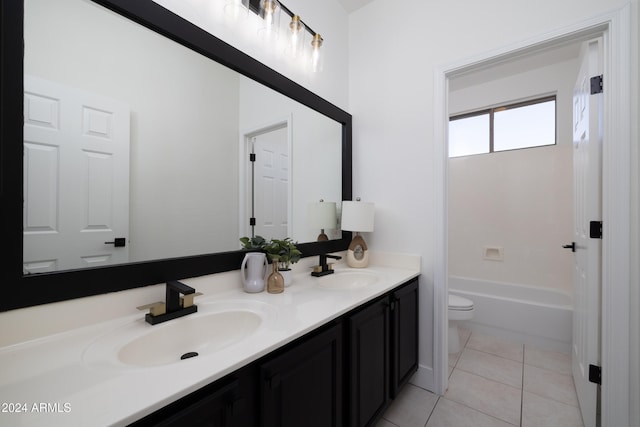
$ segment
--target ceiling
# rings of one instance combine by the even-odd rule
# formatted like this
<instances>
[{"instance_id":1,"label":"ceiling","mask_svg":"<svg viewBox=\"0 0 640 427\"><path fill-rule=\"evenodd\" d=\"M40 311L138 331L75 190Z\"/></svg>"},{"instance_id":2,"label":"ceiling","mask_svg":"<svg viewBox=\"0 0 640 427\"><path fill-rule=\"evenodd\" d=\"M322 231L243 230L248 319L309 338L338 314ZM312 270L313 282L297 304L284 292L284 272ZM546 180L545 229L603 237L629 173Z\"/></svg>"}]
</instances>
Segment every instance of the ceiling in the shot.
<instances>
[{"instance_id":1,"label":"ceiling","mask_svg":"<svg viewBox=\"0 0 640 427\"><path fill-rule=\"evenodd\" d=\"M374 0L338 0L343 6L348 13L355 11L355 10L360 8L373 1Z\"/></svg>"}]
</instances>

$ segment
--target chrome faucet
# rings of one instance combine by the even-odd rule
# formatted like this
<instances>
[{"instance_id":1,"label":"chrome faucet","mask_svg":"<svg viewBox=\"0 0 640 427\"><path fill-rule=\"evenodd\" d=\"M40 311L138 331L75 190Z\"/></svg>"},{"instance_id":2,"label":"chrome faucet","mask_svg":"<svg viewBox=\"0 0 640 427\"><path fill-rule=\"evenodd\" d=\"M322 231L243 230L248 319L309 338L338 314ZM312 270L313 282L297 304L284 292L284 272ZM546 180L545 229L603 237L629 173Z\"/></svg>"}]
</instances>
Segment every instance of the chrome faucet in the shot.
<instances>
[{"instance_id":1,"label":"chrome faucet","mask_svg":"<svg viewBox=\"0 0 640 427\"><path fill-rule=\"evenodd\" d=\"M197 312L197 306L192 303L196 296L203 295L199 292L195 292L195 289L179 281L168 281L166 284L166 297L165 302L157 302L137 307L140 310L149 310L144 319L152 325L160 323L187 315L192 313Z\"/></svg>"},{"instance_id":2,"label":"chrome faucet","mask_svg":"<svg viewBox=\"0 0 640 427\"><path fill-rule=\"evenodd\" d=\"M319 265L314 267L311 275L317 277L323 276L334 273L332 263L327 263L327 258L338 260L342 258L341 256L332 255L326 254L319 254Z\"/></svg>"}]
</instances>

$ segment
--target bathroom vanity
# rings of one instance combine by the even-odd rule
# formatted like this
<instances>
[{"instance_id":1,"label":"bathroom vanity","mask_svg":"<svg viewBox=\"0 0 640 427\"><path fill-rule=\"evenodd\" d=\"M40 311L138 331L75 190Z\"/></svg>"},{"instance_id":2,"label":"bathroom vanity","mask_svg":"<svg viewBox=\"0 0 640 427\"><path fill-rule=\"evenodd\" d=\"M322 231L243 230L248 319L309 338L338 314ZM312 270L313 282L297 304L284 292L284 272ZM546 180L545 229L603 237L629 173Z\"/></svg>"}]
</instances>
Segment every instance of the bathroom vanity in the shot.
<instances>
[{"instance_id":1,"label":"bathroom vanity","mask_svg":"<svg viewBox=\"0 0 640 427\"><path fill-rule=\"evenodd\" d=\"M322 427L347 425L352 426L373 425L417 368L417 303L418 279L413 279L368 303L349 312L250 364L138 421L132 426L164 425L188 426L207 425L226 426L315 426Z\"/></svg>"},{"instance_id":2,"label":"bathroom vanity","mask_svg":"<svg viewBox=\"0 0 640 427\"><path fill-rule=\"evenodd\" d=\"M26 403L25 410L0 414L0 425L122 425L319 426L365 426L379 418L403 385L417 369L419 257L395 258L393 263L377 263L366 269L351 269L338 265L335 273L321 278L312 277L303 261L292 285L281 294L243 293L238 271L185 280L188 284L204 294L196 299L199 312L154 326L145 322L143 313L121 316L92 325L0 348L0 365L4 367L0 386L0 398L3 402ZM49 412L34 412L33 403L50 404ZM198 352L197 356L180 360L180 353Z\"/></svg>"}]
</instances>

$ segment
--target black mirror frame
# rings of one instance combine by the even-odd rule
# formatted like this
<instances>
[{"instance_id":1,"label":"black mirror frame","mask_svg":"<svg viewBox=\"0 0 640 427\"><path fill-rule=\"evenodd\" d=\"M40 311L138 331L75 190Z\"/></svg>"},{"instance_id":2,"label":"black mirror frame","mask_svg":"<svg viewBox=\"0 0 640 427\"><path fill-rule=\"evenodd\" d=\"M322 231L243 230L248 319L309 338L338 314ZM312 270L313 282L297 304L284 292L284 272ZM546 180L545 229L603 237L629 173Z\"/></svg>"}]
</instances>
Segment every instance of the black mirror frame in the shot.
<instances>
[{"instance_id":1,"label":"black mirror frame","mask_svg":"<svg viewBox=\"0 0 640 427\"><path fill-rule=\"evenodd\" d=\"M5 292L0 301L0 311L4 311L157 284L170 280L193 277L239 269L245 251L233 251L85 269L29 275L24 275L22 267L23 241L23 165L21 160L23 153L23 56L24 6L22 1L2 1L0 5L0 136L0 227L7 251L0 270L0 282ZM342 124L342 200L352 200L352 116L348 113L254 59L150 0L91 0L99 4L281 93L309 107ZM338 240L298 244L305 257L347 249L352 233L342 232L342 238Z\"/></svg>"}]
</instances>

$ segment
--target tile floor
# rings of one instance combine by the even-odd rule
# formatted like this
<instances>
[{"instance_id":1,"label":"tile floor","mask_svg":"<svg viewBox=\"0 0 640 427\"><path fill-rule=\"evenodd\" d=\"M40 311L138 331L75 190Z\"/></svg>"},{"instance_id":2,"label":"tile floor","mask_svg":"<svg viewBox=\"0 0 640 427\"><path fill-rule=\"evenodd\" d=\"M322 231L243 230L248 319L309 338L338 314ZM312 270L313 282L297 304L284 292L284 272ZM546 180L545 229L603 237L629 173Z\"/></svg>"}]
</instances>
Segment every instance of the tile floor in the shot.
<instances>
[{"instance_id":1,"label":"tile floor","mask_svg":"<svg viewBox=\"0 0 640 427\"><path fill-rule=\"evenodd\" d=\"M491 336L461 331L461 339L465 348L459 353L449 355L449 387L444 396L439 396L411 384L407 384L375 427L556 427L583 427L572 377L570 355L506 341Z\"/></svg>"}]
</instances>

